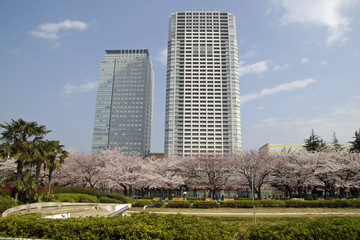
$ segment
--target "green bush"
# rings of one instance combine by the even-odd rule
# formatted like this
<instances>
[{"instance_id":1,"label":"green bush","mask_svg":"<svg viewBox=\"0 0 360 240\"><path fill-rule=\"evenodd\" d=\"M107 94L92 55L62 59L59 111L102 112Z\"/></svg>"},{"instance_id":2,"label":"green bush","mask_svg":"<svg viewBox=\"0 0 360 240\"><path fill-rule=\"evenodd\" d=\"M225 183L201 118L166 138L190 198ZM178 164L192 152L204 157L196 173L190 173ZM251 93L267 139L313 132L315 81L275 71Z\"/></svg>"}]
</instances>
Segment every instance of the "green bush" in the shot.
<instances>
[{"instance_id":1,"label":"green bush","mask_svg":"<svg viewBox=\"0 0 360 240\"><path fill-rule=\"evenodd\" d=\"M287 200L285 201L285 205L286 207L303 208L325 208L323 207L332 208L338 208L342 206L341 202L337 201L329 200L310 200L306 201L296 200Z\"/></svg>"},{"instance_id":2,"label":"green bush","mask_svg":"<svg viewBox=\"0 0 360 240\"><path fill-rule=\"evenodd\" d=\"M245 200L236 200L232 201L226 201L220 202L220 206L222 207L235 208L253 208L255 204L255 207L258 207L259 205L259 201Z\"/></svg>"},{"instance_id":3,"label":"green bush","mask_svg":"<svg viewBox=\"0 0 360 240\"><path fill-rule=\"evenodd\" d=\"M192 208L200 208L204 209L215 208L219 208L219 204L217 202L213 201L197 201L192 204Z\"/></svg>"},{"instance_id":4,"label":"green bush","mask_svg":"<svg viewBox=\"0 0 360 240\"><path fill-rule=\"evenodd\" d=\"M96 196L100 192L96 189L91 188L73 187L69 187L57 186L53 186L52 189L55 194L62 193L73 193L86 194Z\"/></svg>"},{"instance_id":5,"label":"green bush","mask_svg":"<svg viewBox=\"0 0 360 240\"><path fill-rule=\"evenodd\" d=\"M6 236L20 238L64 239L92 239L96 240L101 239L161 239L165 240L178 239L215 239L233 239L236 234L238 227L232 224L225 223L218 221L207 221L196 216L172 215L163 216L152 214L143 213L127 217L121 217L121 216L109 218L90 217L61 219L47 219L36 216L24 216L14 215L10 217L0 218L0 236Z\"/></svg>"},{"instance_id":6,"label":"green bush","mask_svg":"<svg viewBox=\"0 0 360 240\"><path fill-rule=\"evenodd\" d=\"M2 213L6 210L13 207L17 206L17 201L9 196L0 196L0 213ZM0 235L1 237L1 233Z\"/></svg>"},{"instance_id":7,"label":"green bush","mask_svg":"<svg viewBox=\"0 0 360 240\"><path fill-rule=\"evenodd\" d=\"M139 199L143 199L152 200L154 198L152 197L148 197L145 196L137 198Z\"/></svg>"},{"instance_id":8,"label":"green bush","mask_svg":"<svg viewBox=\"0 0 360 240\"><path fill-rule=\"evenodd\" d=\"M0 188L0 196L10 196L9 190L5 188Z\"/></svg>"},{"instance_id":9,"label":"green bush","mask_svg":"<svg viewBox=\"0 0 360 240\"><path fill-rule=\"evenodd\" d=\"M66 193L58 193L60 194L55 194L55 201L58 202L75 202L98 203L99 201L97 197L95 196L90 195L86 194L67 193Z\"/></svg>"},{"instance_id":10,"label":"green bush","mask_svg":"<svg viewBox=\"0 0 360 240\"><path fill-rule=\"evenodd\" d=\"M144 207L145 205L149 205L153 203L153 201L151 200L139 199L141 200L137 200L133 205L133 207Z\"/></svg>"},{"instance_id":11,"label":"green bush","mask_svg":"<svg viewBox=\"0 0 360 240\"><path fill-rule=\"evenodd\" d=\"M116 199L111 198L107 197L100 197L99 199L100 203L122 203L122 202Z\"/></svg>"},{"instance_id":12,"label":"green bush","mask_svg":"<svg viewBox=\"0 0 360 240\"><path fill-rule=\"evenodd\" d=\"M79 202L86 203L99 203L99 199L95 196L90 195L86 194L79 194Z\"/></svg>"},{"instance_id":13,"label":"green bush","mask_svg":"<svg viewBox=\"0 0 360 240\"><path fill-rule=\"evenodd\" d=\"M168 208L190 208L190 204L191 206L190 202L184 201L169 201L166 206Z\"/></svg>"},{"instance_id":14,"label":"green bush","mask_svg":"<svg viewBox=\"0 0 360 240\"><path fill-rule=\"evenodd\" d=\"M188 201L205 201L205 198L203 197L190 197L186 198Z\"/></svg>"},{"instance_id":15,"label":"green bush","mask_svg":"<svg viewBox=\"0 0 360 240\"><path fill-rule=\"evenodd\" d=\"M129 197L124 196L123 194L117 193L109 193L101 192L103 193L98 193L97 196L98 198L102 197L106 197L118 200L120 202L125 204L126 203L132 203L133 201L133 199Z\"/></svg>"},{"instance_id":16,"label":"green bush","mask_svg":"<svg viewBox=\"0 0 360 240\"><path fill-rule=\"evenodd\" d=\"M243 239L247 240L254 239L260 240L265 239L333 239L341 240L344 239L360 239L360 219L348 217L328 218L304 218L296 220L271 223L262 223L247 225L243 225L236 223L227 223L219 221L208 221L195 216L187 216L179 214L175 215L161 215L142 213L127 217L121 217L121 216L109 218L92 217L59 219L48 219L32 215L12 215L4 218L0 218L0 236L5 237L28 238L57 239L159 239L169 240L174 239Z\"/></svg>"},{"instance_id":17,"label":"green bush","mask_svg":"<svg viewBox=\"0 0 360 240\"><path fill-rule=\"evenodd\" d=\"M258 201L259 207L285 207L285 202L282 200L260 200Z\"/></svg>"},{"instance_id":18,"label":"green bush","mask_svg":"<svg viewBox=\"0 0 360 240\"><path fill-rule=\"evenodd\" d=\"M359 229L360 225L360 220L357 218L326 218L304 219L288 222L283 222L276 224L258 224L250 226L248 229L238 236L239 239L278 239L347 239L359 239L360 235Z\"/></svg>"}]
</instances>

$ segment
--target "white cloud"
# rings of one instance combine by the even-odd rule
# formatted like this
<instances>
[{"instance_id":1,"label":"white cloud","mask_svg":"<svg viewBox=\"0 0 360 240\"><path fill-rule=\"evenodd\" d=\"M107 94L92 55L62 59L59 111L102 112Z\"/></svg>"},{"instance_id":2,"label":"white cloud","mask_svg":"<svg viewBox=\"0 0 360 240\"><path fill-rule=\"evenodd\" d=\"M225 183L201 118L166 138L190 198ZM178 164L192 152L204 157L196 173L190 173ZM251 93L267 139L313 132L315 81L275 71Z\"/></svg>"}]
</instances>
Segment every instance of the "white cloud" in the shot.
<instances>
[{"instance_id":1,"label":"white cloud","mask_svg":"<svg viewBox=\"0 0 360 240\"><path fill-rule=\"evenodd\" d=\"M290 64L288 63L289 64L285 64L281 66L280 65L276 65L273 70L276 71L278 71L289 67Z\"/></svg>"},{"instance_id":2,"label":"white cloud","mask_svg":"<svg viewBox=\"0 0 360 240\"><path fill-rule=\"evenodd\" d=\"M324 113L320 113L317 115L281 118L270 118L262 120L261 123L254 125L258 128L271 129L276 132L283 132L283 135L281 136L282 142L287 142L287 139L297 139L298 143L302 141L303 137L308 137L304 134L307 130L309 134L312 127L315 130L316 134L322 137L324 140L329 141L332 139L332 132L335 131L337 136L342 144L346 144L353 137L353 133L358 129L360 120L359 104L355 103L351 103L335 107L325 110ZM291 136L288 134L290 130Z\"/></svg>"},{"instance_id":3,"label":"white cloud","mask_svg":"<svg viewBox=\"0 0 360 240\"><path fill-rule=\"evenodd\" d=\"M243 65L244 63L245 62L240 62L239 65L239 74L240 76L252 73L254 73L258 74L263 72L267 70L268 70L268 65L267 67L268 62L266 61L262 61L252 64Z\"/></svg>"},{"instance_id":4,"label":"white cloud","mask_svg":"<svg viewBox=\"0 0 360 240\"><path fill-rule=\"evenodd\" d=\"M248 51L245 53L241 55L240 56L241 59L249 59L254 58L258 56L258 52L254 50L249 50L251 51Z\"/></svg>"},{"instance_id":5,"label":"white cloud","mask_svg":"<svg viewBox=\"0 0 360 240\"><path fill-rule=\"evenodd\" d=\"M64 85L63 89L63 93L66 95L69 95L75 92L87 92L97 88L97 81L87 81L85 82L77 85L73 84L68 84Z\"/></svg>"},{"instance_id":6,"label":"white cloud","mask_svg":"<svg viewBox=\"0 0 360 240\"><path fill-rule=\"evenodd\" d=\"M49 40L55 40L59 38L59 32L63 30L74 30L83 31L87 29L88 28L88 24L80 21L64 20L64 21L57 23L50 23L46 22L41 24L37 27L37 29L29 31L29 34L35 37L39 38L43 38Z\"/></svg>"},{"instance_id":7,"label":"white cloud","mask_svg":"<svg viewBox=\"0 0 360 240\"><path fill-rule=\"evenodd\" d=\"M159 51L158 52L157 57L156 55L154 59L160 62L165 65L167 65L167 47L165 47L165 48Z\"/></svg>"},{"instance_id":8,"label":"white cloud","mask_svg":"<svg viewBox=\"0 0 360 240\"><path fill-rule=\"evenodd\" d=\"M265 12L264 11L264 16L266 16L272 13L272 8L267 8Z\"/></svg>"},{"instance_id":9,"label":"white cloud","mask_svg":"<svg viewBox=\"0 0 360 240\"><path fill-rule=\"evenodd\" d=\"M301 61L301 63L308 63L309 61L310 60L306 57L303 57Z\"/></svg>"},{"instance_id":10,"label":"white cloud","mask_svg":"<svg viewBox=\"0 0 360 240\"><path fill-rule=\"evenodd\" d=\"M325 66L326 65L329 63L326 61L321 61L320 64L321 65Z\"/></svg>"},{"instance_id":11,"label":"white cloud","mask_svg":"<svg viewBox=\"0 0 360 240\"><path fill-rule=\"evenodd\" d=\"M265 109L265 106L259 106L258 105L257 110L261 110Z\"/></svg>"},{"instance_id":12,"label":"white cloud","mask_svg":"<svg viewBox=\"0 0 360 240\"><path fill-rule=\"evenodd\" d=\"M294 81L289 83L281 84L273 88L267 89L268 88L263 89L259 92L245 95L241 97L241 102L242 104L249 101L261 98L267 95L270 95L285 91L291 91L300 88L304 88L308 85L316 82L314 79L310 78L307 79Z\"/></svg>"},{"instance_id":13,"label":"white cloud","mask_svg":"<svg viewBox=\"0 0 360 240\"><path fill-rule=\"evenodd\" d=\"M342 43L346 42L348 38L346 34L350 29L349 25L349 21L347 17L341 14L341 10L345 8L349 8L354 5L358 1L354 0L286 0L274 0L273 2L278 5L282 6L286 11L282 19L283 24L293 23L312 24L327 27L328 31L328 36L326 42L329 46L335 43Z\"/></svg>"}]
</instances>

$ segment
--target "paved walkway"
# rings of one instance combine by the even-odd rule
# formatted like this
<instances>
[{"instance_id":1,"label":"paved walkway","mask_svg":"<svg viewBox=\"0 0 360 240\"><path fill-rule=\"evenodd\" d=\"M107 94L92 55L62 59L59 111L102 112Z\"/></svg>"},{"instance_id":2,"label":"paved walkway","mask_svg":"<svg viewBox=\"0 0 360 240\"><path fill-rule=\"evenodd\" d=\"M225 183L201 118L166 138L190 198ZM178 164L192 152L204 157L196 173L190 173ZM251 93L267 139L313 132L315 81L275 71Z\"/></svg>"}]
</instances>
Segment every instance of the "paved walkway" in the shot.
<instances>
[{"instance_id":1,"label":"paved walkway","mask_svg":"<svg viewBox=\"0 0 360 240\"><path fill-rule=\"evenodd\" d=\"M265 213L259 212L261 213L256 213L256 216L360 216L360 213L352 212L312 212L314 213L306 212L298 213L292 212L294 213L288 212L284 213ZM212 212L214 213L208 212L207 213L201 212L174 212L149 211L149 213L164 214L162 215L173 214L177 214L179 213L185 215L207 216L230 217L245 217L250 216L248 217L254 216L254 212L250 213L251 212L245 213L239 213L217 212ZM139 211L130 210L126 213L131 214L138 213L142 211Z\"/></svg>"}]
</instances>

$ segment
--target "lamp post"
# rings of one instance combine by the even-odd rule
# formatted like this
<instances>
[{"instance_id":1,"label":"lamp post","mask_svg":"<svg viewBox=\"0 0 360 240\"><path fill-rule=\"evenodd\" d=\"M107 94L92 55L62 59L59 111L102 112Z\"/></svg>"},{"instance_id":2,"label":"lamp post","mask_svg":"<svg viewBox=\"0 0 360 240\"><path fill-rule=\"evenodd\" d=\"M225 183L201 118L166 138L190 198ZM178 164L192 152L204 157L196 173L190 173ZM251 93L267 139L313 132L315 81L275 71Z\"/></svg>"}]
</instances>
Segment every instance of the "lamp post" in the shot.
<instances>
[{"instance_id":1,"label":"lamp post","mask_svg":"<svg viewBox=\"0 0 360 240\"><path fill-rule=\"evenodd\" d=\"M254 173L255 172L251 171L251 180L252 196L253 205L254 213L254 221L256 225L256 210L255 203L254 188Z\"/></svg>"}]
</instances>

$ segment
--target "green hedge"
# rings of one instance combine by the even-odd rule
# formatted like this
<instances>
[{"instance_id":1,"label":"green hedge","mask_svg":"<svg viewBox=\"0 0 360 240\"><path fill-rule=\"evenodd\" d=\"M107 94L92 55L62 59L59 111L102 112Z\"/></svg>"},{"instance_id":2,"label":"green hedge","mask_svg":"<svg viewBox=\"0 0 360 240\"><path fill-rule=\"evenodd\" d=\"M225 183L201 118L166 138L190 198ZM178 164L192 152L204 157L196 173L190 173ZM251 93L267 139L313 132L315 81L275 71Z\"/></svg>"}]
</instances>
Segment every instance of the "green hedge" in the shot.
<instances>
[{"instance_id":1,"label":"green hedge","mask_svg":"<svg viewBox=\"0 0 360 240\"><path fill-rule=\"evenodd\" d=\"M2 213L6 210L13 207L17 206L17 201L9 196L0 196L0 213Z\"/></svg>"},{"instance_id":2,"label":"green hedge","mask_svg":"<svg viewBox=\"0 0 360 240\"><path fill-rule=\"evenodd\" d=\"M5 188L0 188L0 196L10 196L9 190Z\"/></svg>"},{"instance_id":3,"label":"green hedge","mask_svg":"<svg viewBox=\"0 0 360 240\"><path fill-rule=\"evenodd\" d=\"M338 240L345 239L360 239L360 219L347 217L345 218L328 218L304 219L288 222L283 222L276 224L261 224L253 225L239 235L237 239L255 239L259 240L264 239L334 239Z\"/></svg>"},{"instance_id":4,"label":"green hedge","mask_svg":"<svg viewBox=\"0 0 360 240\"><path fill-rule=\"evenodd\" d=\"M105 218L93 217L61 219L47 219L36 216L24 216L14 215L10 217L0 218L0 236L6 237L29 238L56 239L147 239L162 239L166 240L177 239L217 239L233 239L238 228L231 224L223 223L219 221L210 222L195 216L173 215L164 216L152 214L143 213L128 217L120 217Z\"/></svg>"},{"instance_id":5,"label":"green hedge","mask_svg":"<svg viewBox=\"0 0 360 240\"><path fill-rule=\"evenodd\" d=\"M190 204L191 206L190 202L184 201L169 201L166 206L168 208L190 208Z\"/></svg>"},{"instance_id":6,"label":"green hedge","mask_svg":"<svg viewBox=\"0 0 360 240\"><path fill-rule=\"evenodd\" d=\"M126 203L132 203L133 201L133 199L129 197L124 196L123 194L117 193L109 193L101 192L103 193L98 193L97 197L99 198L104 197L106 197L118 200L120 202L125 204Z\"/></svg>"},{"instance_id":7,"label":"green hedge","mask_svg":"<svg viewBox=\"0 0 360 240\"><path fill-rule=\"evenodd\" d=\"M234 222L228 223L217 221L208 221L195 216L187 216L179 214L175 215L161 215L142 213L127 217L119 217L105 218L94 217L59 219L46 219L39 216L23 215L14 215L3 218L0 218L0 236L5 237L28 238L57 239L162 239L168 240L175 239L250 239L254 240L271 239L335 239L339 240L346 239L360 239L360 219L348 217L328 218L304 218L296 220L271 223L262 223L246 225Z\"/></svg>"},{"instance_id":8,"label":"green hedge","mask_svg":"<svg viewBox=\"0 0 360 240\"><path fill-rule=\"evenodd\" d=\"M191 201L205 201L205 198L203 197L189 197L187 198L186 199L186 200Z\"/></svg>"},{"instance_id":9,"label":"green hedge","mask_svg":"<svg viewBox=\"0 0 360 240\"><path fill-rule=\"evenodd\" d=\"M232 201L228 201L220 202L220 206L222 207L235 208L253 208L253 206L258 207L259 205L259 201L245 200L236 200Z\"/></svg>"},{"instance_id":10,"label":"green hedge","mask_svg":"<svg viewBox=\"0 0 360 240\"><path fill-rule=\"evenodd\" d=\"M214 208L218 208L220 207L218 203L214 201L197 201L192 204L192 208L200 208L205 209Z\"/></svg>"},{"instance_id":11,"label":"green hedge","mask_svg":"<svg viewBox=\"0 0 360 240\"><path fill-rule=\"evenodd\" d=\"M107 197L100 197L99 199L100 203L122 203L122 202L116 199L111 198Z\"/></svg>"},{"instance_id":12,"label":"green hedge","mask_svg":"<svg viewBox=\"0 0 360 240\"><path fill-rule=\"evenodd\" d=\"M259 200L258 202L257 200L259 207L285 207L286 205L285 206L285 201L279 200Z\"/></svg>"},{"instance_id":13,"label":"green hedge","mask_svg":"<svg viewBox=\"0 0 360 240\"><path fill-rule=\"evenodd\" d=\"M96 189L91 188L73 187L54 186L53 186L52 189L55 194L60 193L73 193L86 194L90 195L97 196L98 193L99 195L99 191Z\"/></svg>"},{"instance_id":14,"label":"green hedge","mask_svg":"<svg viewBox=\"0 0 360 240\"><path fill-rule=\"evenodd\" d=\"M297 200L287 200L285 201L285 205L286 207L303 208L322 208L326 207L331 208L337 208L341 207L341 202L339 202L343 200L335 200L337 201L329 200L311 200L307 201Z\"/></svg>"},{"instance_id":15,"label":"green hedge","mask_svg":"<svg viewBox=\"0 0 360 240\"><path fill-rule=\"evenodd\" d=\"M94 203L98 203L99 201L97 197L95 196L90 195L86 194L67 193L58 193L60 194L55 194L55 201L58 202L75 202Z\"/></svg>"},{"instance_id":16,"label":"green hedge","mask_svg":"<svg viewBox=\"0 0 360 240\"><path fill-rule=\"evenodd\" d=\"M136 207L144 207L145 205L149 205L153 203L153 201L151 200L142 199L135 201L135 203L131 206Z\"/></svg>"}]
</instances>

